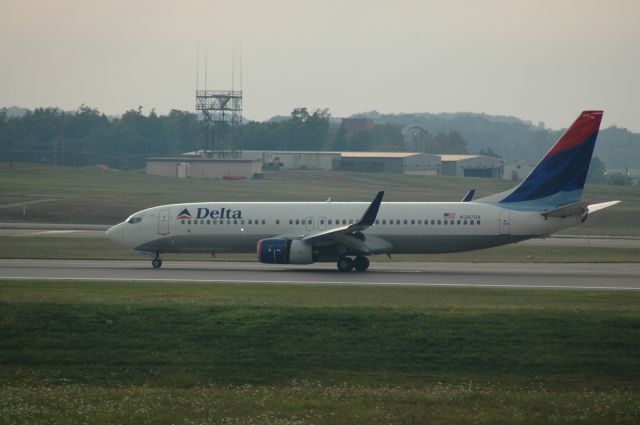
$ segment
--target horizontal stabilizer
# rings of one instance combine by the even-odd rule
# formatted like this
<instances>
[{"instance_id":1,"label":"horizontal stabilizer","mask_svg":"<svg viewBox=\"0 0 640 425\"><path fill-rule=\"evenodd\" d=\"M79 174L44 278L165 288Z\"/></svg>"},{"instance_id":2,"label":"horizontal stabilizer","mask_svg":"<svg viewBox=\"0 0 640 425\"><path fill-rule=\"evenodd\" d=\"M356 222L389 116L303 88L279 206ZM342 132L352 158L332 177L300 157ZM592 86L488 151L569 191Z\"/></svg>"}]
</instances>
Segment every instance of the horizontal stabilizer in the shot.
<instances>
[{"instance_id":1,"label":"horizontal stabilizer","mask_svg":"<svg viewBox=\"0 0 640 425\"><path fill-rule=\"evenodd\" d=\"M541 213L545 218L550 217L556 217L563 218L578 215L582 215L588 212L588 202L578 202L571 204L567 205L554 209L546 211Z\"/></svg>"},{"instance_id":2,"label":"horizontal stabilizer","mask_svg":"<svg viewBox=\"0 0 640 425\"><path fill-rule=\"evenodd\" d=\"M622 202L618 200L616 201L611 201L603 203L589 205L587 202L579 202L567 205L554 209L543 212L541 214L546 217L556 217L563 218L571 216L590 214L617 204Z\"/></svg>"},{"instance_id":3,"label":"horizontal stabilizer","mask_svg":"<svg viewBox=\"0 0 640 425\"><path fill-rule=\"evenodd\" d=\"M611 201L603 203L588 205L588 213L590 214L617 204L621 202L620 200L615 200L617 201Z\"/></svg>"}]
</instances>

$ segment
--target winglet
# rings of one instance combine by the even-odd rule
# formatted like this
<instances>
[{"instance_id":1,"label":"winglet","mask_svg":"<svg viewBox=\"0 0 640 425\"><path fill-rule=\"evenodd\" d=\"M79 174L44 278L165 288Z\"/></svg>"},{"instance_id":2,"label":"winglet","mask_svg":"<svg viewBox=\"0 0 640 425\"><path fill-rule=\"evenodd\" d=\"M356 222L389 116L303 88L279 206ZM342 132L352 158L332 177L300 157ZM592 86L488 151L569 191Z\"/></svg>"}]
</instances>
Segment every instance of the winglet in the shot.
<instances>
[{"instance_id":1,"label":"winglet","mask_svg":"<svg viewBox=\"0 0 640 425\"><path fill-rule=\"evenodd\" d=\"M356 225L363 226L370 226L374 224L381 204L384 193L384 191L380 191L376 196L369 206L360 220Z\"/></svg>"},{"instance_id":2,"label":"winglet","mask_svg":"<svg viewBox=\"0 0 640 425\"><path fill-rule=\"evenodd\" d=\"M476 190L474 189L470 189L464 197L461 202L469 202L472 200Z\"/></svg>"}]
</instances>

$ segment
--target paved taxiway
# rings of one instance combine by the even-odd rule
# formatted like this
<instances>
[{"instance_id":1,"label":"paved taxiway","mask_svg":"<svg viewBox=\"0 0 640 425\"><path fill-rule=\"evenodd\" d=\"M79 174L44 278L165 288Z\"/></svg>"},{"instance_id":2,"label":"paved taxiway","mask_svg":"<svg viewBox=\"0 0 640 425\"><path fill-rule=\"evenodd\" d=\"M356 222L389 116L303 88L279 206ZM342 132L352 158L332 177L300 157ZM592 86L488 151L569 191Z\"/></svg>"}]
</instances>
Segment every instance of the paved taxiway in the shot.
<instances>
[{"instance_id":1,"label":"paved taxiway","mask_svg":"<svg viewBox=\"0 0 640 425\"><path fill-rule=\"evenodd\" d=\"M370 270L365 273L338 273L333 264L317 264L306 266L272 266L255 263L234 262L166 261L161 269L152 269L149 261L39 260L0 260L0 279L90 280L199 282L204 283L230 282L235 283L327 284L342 285L356 284L367 285L398 285L530 288L616 290L640 290L640 264L585 264L547 264L527 263L523 264L427 263L372 262Z\"/></svg>"}]
</instances>

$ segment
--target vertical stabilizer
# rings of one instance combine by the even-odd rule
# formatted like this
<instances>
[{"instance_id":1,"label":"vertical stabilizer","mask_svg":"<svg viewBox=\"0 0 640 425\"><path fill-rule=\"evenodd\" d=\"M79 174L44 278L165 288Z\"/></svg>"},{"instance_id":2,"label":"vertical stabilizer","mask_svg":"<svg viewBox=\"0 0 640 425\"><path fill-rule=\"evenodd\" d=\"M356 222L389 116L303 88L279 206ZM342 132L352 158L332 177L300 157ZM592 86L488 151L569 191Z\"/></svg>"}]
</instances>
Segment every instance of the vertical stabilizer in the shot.
<instances>
[{"instance_id":1,"label":"vertical stabilizer","mask_svg":"<svg viewBox=\"0 0 640 425\"><path fill-rule=\"evenodd\" d=\"M540 210L547 208L554 208L580 201L603 113L602 111L584 111L572 125L542 159L524 181L512 190L480 199L476 202L487 202L500 204L506 208Z\"/></svg>"}]
</instances>

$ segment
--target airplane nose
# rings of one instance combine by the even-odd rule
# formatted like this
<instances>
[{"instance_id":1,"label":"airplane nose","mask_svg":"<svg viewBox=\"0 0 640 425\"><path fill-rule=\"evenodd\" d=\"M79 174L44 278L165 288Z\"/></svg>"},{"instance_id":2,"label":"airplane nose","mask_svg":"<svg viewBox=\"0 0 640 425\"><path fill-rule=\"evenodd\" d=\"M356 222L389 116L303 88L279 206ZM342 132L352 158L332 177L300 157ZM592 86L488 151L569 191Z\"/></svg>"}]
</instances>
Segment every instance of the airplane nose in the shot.
<instances>
[{"instance_id":1,"label":"airplane nose","mask_svg":"<svg viewBox=\"0 0 640 425\"><path fill-rule=\"evenodd\" d=\"M122 225L118 224L113 226L106 230L105 235L107 238L115 242L118 242L121 231L121 226Z\"/></svg>"}]
</instances>

